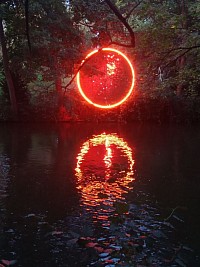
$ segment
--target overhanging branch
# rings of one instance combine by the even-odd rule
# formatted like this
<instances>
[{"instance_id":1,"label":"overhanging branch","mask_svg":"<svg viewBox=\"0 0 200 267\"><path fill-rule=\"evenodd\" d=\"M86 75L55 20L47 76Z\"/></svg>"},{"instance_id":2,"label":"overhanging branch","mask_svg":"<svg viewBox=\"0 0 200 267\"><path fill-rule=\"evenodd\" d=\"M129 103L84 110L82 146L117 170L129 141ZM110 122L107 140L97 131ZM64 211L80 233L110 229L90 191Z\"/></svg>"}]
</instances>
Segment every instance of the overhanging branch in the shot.
<instances>
[{"instance_id":1,"label":"overhanging branch","mask_svg":"<svg viewBox=\"0 0 200 267\"><path fill-rule=\"evenodd\" d=\"M131 44L127 44L113 41L111 41L108 45L108 46L113 45L121 46L122 47L133 48L133 45Z\"/></svg>"},{"instance_id":2,"label":"overhanging branch","mask_svg":"<svg viewBox=\"0 0 200 267\"><path fill-rule=\"evenodd\" d=\"M73 82L78 74L78 73L82 68L91 58L92 57L87 57L89 58L84 59L77 70L72 78L64 88L64 96L65 94L67 89ZM102 50L100 49L97 51L99 52Z\"/></svg>"},{"instance_id":3,"label":"overhanging branch","mask_svg":"<svg viewBox=\"0 0 200 267\"><path fill-rule=\"evenodd\" d=\"M133 31L131 27L126 20L126 18L124 18L116 6L109 0L105 0L105 1L110 8L113 12L123 24L125 26L129 33L131 38L131 45L127 47L135 47L135 36Z\"/></svg>"},{"instance_id":4,"label":"overhanging branch","mask_svg":"<svg viewBox=\"0 0 200 267\"><path fill-rule=\"evenodd\" d=\"M178 54L177 52L178 55L172 60L164 66L164 68L168 67L170 65L175 62L180 58L187 54L190 51L194 49L200 48L200 45L194 45L196 46L186 47L179 47L173 48L165 52L163 52L165 55L161 60L162 63L167 57L169 57L172 52L176 51L180 51L181 52L182 50L182 53Z\"/></svg>"},{"instance_id":5,"label":"overhanging branch","mask_svg":"<svg viewBox=\"0 0 200 267\"><path fill-rule=\"evenodd\" d=\"M125 18L126 20L130 17L132 13L143 1L139 1L128 13Z\"/></svg>"},{"instance_id":6,"label":"overhanging branch","mask_svg":"<svg viewBox=\"0 0 200 267\"><path fill-rule=\"evenodd\" d=\"M175 63L178 59L182 57L190 51L192 49L188 49L186 50L182 53L178 55L175 59L172 60L167 64L162 68L165 69L173 63Z\"/></svg>"}]
</instances>

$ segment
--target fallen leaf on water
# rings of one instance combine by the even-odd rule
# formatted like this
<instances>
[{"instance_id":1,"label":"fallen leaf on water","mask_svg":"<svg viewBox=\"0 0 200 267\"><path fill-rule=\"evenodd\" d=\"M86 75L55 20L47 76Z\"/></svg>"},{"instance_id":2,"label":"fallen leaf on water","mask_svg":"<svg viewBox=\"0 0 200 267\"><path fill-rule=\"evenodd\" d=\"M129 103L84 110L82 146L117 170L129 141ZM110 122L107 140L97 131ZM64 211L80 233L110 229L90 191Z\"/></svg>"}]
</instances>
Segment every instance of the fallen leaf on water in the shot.
<instances>
[{"instance_id":1,"label":"fallen leaf on water","mask_svg":"<svg viewBox=\"0 0 200 267\"><path fill-rule=\"evenodd\" d=\"M0 261L7 266L15 265L14 264L18 261L16 260L9 260L11 261L3 259Z\"/></svg>"},{"instance_id":2,"label":"fallen leaf on water","mask_svg":"<svg viewBox=\"0 0 200 267\"><path fill-rule=\"evenodd\" d=\"M101 241L105 241L107 239L105 238L101 237L103 238L99 238L96 240Z\"/></svg>"},{"instance_id":3,"label":"fallen leaf on water","mask_svg":"<svg viewBox=\"0 0 200 267\"><path fill-rule=\"evenodd\" d=\"M54 231L50 234L55 235L60 235L64 233L61 231Z\"/></svg>"},{"instance_id":4,"label":"fallen leaf on water","mask_svg":"<svg viewBox=\"0 0 200 267\"><path fill-rule=\"evenodd\" d=\"M106 257L110 254L108 253L102 253L98 255L101 257Z\"/></svg>"},{"instance_id":5,"label":"fallen leaf on water","mask_svg":"<svg viewBox=\"0 0 200 267\"><path fill-rule=\"evenodd\" d=\"M120 260L120 258L112 258L111 261L112 259L113 263L118 263Z\"/></svg>"},{"instance_id":6,"label":"fallen leaf on water","mask_svg":"<svg viewBox=\"0 0 200 267\"><path fill-rule=\"evenodd\" d=\"M26 218L35 217L36 215L32 213L30 215L29 213L26 217L25 215Z\"/></svg>"},{"instance_id":7,"label":"fallen leaf on water","mask_svg":"<svg viewBox=\"0 0 200 267\"><path fill-rule=\"evenodd\" d=\"M110 247L111 248L115 249L116 250L121 250L122 248L122 246L115 245L111 244Z\"/></svg>"},{"instance_id":8,"label":"fallen leaf on water","mask_svg":"<svg viewBox=\"0 0 200 267\"><path fill-rule=\"evenodd\" d=\"M98 243L90 242L86 244L86 247L96 247L94 246L98 245Z\"/></svg>"},{"instance_id":9,"label":"fallen leaf on water","mask_svg":"<svg viewBox=\"0 0 200 267\"><path fill-rule=\"evenodd\" d=\"M109 257L104 257L103 259L103 257L99 260L102 262L107 263L111 256L107 256Z\"/></svg>"},{"instance_id":10,"label":"fallen leaf on water","mask_svg":"<svg viewBox=\"0 0 200 267\"><path fill-rule=\"evenodd\" d=\"M194 252L192 251L194 250L186 246L183 246L182 248L188 251Z\"/></svg>"},{"instance_id":11,"label":"fallen leaf on water","mask_svg":"<svg viewBox=\"0 0 200 267\"><path fill-rule=\"evenodd\" d=\"M12 229L10 229L5 232L7 233L14 233L14 230Z\"/></svg>"},{"instance_id":12,"label":"fallen leaf on water","mask_svg":"<svg viewBox=\"0 0 200 267\"><path fill-rule=\"evenodd\" d=\"M179 259L175 259L175 261L178 265L179 263L179 266L183 267L187 267L185 263Z\"/></svg>"},{"instance_id":13,"label":"fallen leaf on water","mask_svg":"<svg viewBox=\"0 0 200 267\"><path fill-rule=\"evenodd\" d=\"M98 247L96 246L94 247L97 252L101 253L105 250L101 247Z\"/></svg>"},{"instance_id":14,"label":"fallen leaf on water","mask_svg":"<svg viewBox=\"0 0 200 267\"><path fill-rule=\"evenodd\" d=\"M139 237L139 238L144 239L148 238L147 237L147 236L142 235L140 236Z\"/></svg>"},{"instance_id":15,"label":"fallen leaf on water","mask_svg":"<svg viewBox=\"0 0 200 267\"><path fill-rule=\"evenodd\" d=\"M150 230L148 228L144 226L140 226L139 229L140 231L144 232L148 232Z\"/></svg>"},{"instance_id":16,"label":"fallen leaf on water","mask_svg":"<svg viewBox=\"0 0 200 267\"><path fill-rule=\"evenodd\" d=\"M105 249L104 251L105 253L109 253L109 254L113 252L113 249Z\"/></svg>"},{"instance_id":17,"label":"fallen leaf on water","mask_svg":"<svg viewBox=\"0 0 200 267\"><path fill-rule=\"evenodd\" d=\"M109 258L109 259L106 260L105 263L113 263L113 260Z\"/></svg>"}]
</instances>

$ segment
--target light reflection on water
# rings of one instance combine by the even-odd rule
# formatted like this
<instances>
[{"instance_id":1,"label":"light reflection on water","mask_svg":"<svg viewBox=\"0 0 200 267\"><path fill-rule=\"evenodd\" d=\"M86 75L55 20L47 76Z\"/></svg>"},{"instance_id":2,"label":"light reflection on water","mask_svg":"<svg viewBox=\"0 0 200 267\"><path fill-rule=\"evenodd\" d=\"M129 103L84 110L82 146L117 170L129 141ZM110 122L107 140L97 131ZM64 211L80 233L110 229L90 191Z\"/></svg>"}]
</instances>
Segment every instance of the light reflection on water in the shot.
<instances>
[{"instance_id":1,"label":"light reflection on water","mask_svg":"<svg viewBox=\"0 0 200 267\"><path fill-rule=\"evenodd\" d=\"M171 216L169 222L175 223L175 229L180 226L180 235L184 226L184 233L178 241L189 236L189 241L199 249L199 227L200 217L198 208L200 201L199 197L200 187L199 178L200 168L199 161L200 141L200 128L170 127L125 124L121 125L110 124L106 125L73 125L69 124L55 125L12 125L0 126L0 247L1 259L16 260L19 267L35 266L40 267L54 266L61 267L66 266L86 266L90 260L86 257L87 251L79 241L98 243L94 248L110 249L110 245L126 248L130 241L130 249L117 252L119 257L124 260L123 252L129 259L130 252L136 253L135 246L144 244L149 252L160 251L159 246L173 248L169 238L166 242L161 238L161 243L156 241L157 229L166 230L164 222L160 221L154 208L155 198L166 213L163 218L168 217L173 208L178 206L188 208L180 211L186 221L181 223ZM123 204L129 211L128 216L124 215L126 209L119 215L119 203ZM141 243L146 235L149 239L149 243ZM150 195L143 194L143 189L149 191ZM170 226L168 233L170 239L172 230ZM173 215L179 215L178 208ZM84 261L82 265L77 260ZM156 197L151 199L151 194ZM88 250L88 256L92 251ZM200 266L193 264L189 266ZM119 134L110 134L114 132Z\"/></svg>"},{"instance_id":2,"label":"light reflection on water","mask_svg":"<svg viewBox=\"0 0 200 267\"><path fill-rule=\"evenodd\" d=\"M80 151L77 157L77 165L75 170L77 179L77 188L81 195L81 205L85 207L89 211L93 211L93 220L103 221L107 220L109 214L115 211L113 206L116 201L124 201L126 193L132 188L134 179L133 174L133 168L134 162L132 149L129 146L126 141L119 137L116 133L110 134L103 133L98 135L94 135L81 146Z\"/></svg>"}]
</instances>

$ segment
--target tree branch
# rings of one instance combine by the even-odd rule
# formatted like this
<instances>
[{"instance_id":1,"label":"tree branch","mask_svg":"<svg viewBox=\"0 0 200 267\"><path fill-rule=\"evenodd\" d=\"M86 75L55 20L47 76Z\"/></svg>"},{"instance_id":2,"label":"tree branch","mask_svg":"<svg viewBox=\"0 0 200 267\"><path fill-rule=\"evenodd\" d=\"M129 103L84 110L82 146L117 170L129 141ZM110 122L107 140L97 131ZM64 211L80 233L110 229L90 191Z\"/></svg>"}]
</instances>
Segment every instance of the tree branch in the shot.
<instances>
[{"instance_id":1,"label":"tree branch","mask_svg":"<svg viewBox=\"0 0 200 267\"><path fill-rule=\"evenodd\" d=\"M128 13L125 17L126 20L129 18L132 13L143 1L139 1Z\"/></svg>"},{"instance_id":2,"label":"tree branch","mask_svg":"<svg viewBox=\"0 0 200 267\"><path fill-rule=\"evenodd\" d=\"M182 57L192 49L187 49L187 50L180 54L174 59L172 60L163 67L164 70L166 68L173 63L175 63L178 59Z\"/></svg>"},{"instance_id":3,"label":"tree branch","mask_svg":"<svg viewBox=\"0 0 200 267\"><path fill-rule=\"evenodd\" d=\"M128 47L135 47L135 36L133 31L131 27L126 20L126 18L124 18L120 12L114 4L109 0L105 0L105 1L110 8L113 12L124 25L130 34L131 40L131 45Z\"/></svg>"},{"instance_id":4,"label":"tree branch","mask_svg":"<svg viewBox=\"0 0 200 267\"><path fill-rule=\"evenodd\" d=\"M9 59L6 45L6 41L4 33L3 22L1 15L0 18L0 41L2 52L2 58L4 70L9 92L11 106L13 117L13 118L16 122L18 119L18 107L16 97L16 91L15 89L13 80L9 66Z\"/></svg>"},{"instance_id":5,"label":"tree branch","mask_svg":"<svg viewBox=\"0 0 200 267\"><path fill-rule=\"evenodd\" d=\"M83 60L81 64L72 78L64 88L64 95L65 95L67 87L69 87L75 79L78 73L82 68L91 58L92 57L89 57ZM98 52L99 52L103 49L99 49Z\"/></svg>"},{"instance_id":6,"label":"tree branch","mask_svg":"<svg viewBox=\"0 0 200 267\"><path fill-rule=\"evenodd\" d=\"M161 61L162 63L164 59L165 60L170 54L171 53L175 51L184 50L185 50L184 52L176 56L176 58L172 60L167 64L163 67L165 68L169 66L170 64L175 62L181 57L188 53L189 51L193 49L200 48L200 45L195 45L197 46L185 47L179 47L171 49L169 51L163 52L167 54L161 59Z\"/></svg>"},{"instance_id":7,"label":"tree branch","mask_svg":"<svg viewBox=\"0 0 200 267\"><path fill-rule=\"evenodd\" d=\"M112 45L116 45L129 48L132 48L134 46L131 44L126 44L113 41L111 41L108 45L108 46Z\"/></svg>"},{"instance_id":8,"label":"tree branch","mask_svg":"<svg viewBox=\"0 0 200 267\"><path fill-rule=\"evenodd\" d=\"M200 45L194 45L196 46L186 47L181 47L173 48L163 53L168 53L169 54L174 51L181 50L190 50L198 48L200 48Z\"/></svg>"}]
</instances>

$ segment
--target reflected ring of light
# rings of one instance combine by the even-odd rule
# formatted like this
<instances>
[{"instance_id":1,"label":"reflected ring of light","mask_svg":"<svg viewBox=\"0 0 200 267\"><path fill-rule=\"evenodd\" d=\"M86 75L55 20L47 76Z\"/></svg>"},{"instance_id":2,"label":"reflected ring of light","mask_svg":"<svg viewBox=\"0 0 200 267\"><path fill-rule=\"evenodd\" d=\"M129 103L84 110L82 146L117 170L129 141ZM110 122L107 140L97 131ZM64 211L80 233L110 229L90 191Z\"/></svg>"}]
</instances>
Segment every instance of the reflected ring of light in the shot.
<instances>
[{"instance_id":1,"label":"reflected ring of light","mask_svg":"<svg viewBox=\"0 0 200 267\"><path fill-rule=\"evenodd\" d=\"M134 161L132 157L132 150L128 145L126 141L114 134L107 134L103 133L103 134L92 136L94 137L88 140L89 141L84 142L81 148L80 152L77 157L77 164L75 169L76 173L76 175L80 181L82 178L81 164L83 161L85 156L89 151L91 146L96 146L104 144L106 141L106 139L108 139L111 146L112 144L116 145L123 150L129 162L129 170L127 174L126 175L126 180L127 182L131 182L133 180L132 176L133 172L133 169Z\"/></svg>"},{"instance_id":2,"label":"reflected ring of light","mask_svg":"<svg viewBox=\"0 0 200 267\"><path fill-rule=\"evenodd\" d=\"M116 49L112 48L104 48L100 50L114 52L118 54L124 58L128 64L130 68L132 76L132 80L131 85L128 92L125 96L124 98L123 98L119 101L118 102L111 105L101 105L90 100L85 94L81 86L80 77L80 71L78 72L77 77L77 85L80 93L85 100L92 105L99 108L106 109L111 109L116 107L120 105L126 101L131 94L133 90L134 86L135 79L134 70L132 65L130 61L127 56L126 56L120 51ZM99 52L99 50L95 50L91 52L86 56L85 60L83 60L82 65L86 62L85 61L89 59L90 57Z\"/></svg>"}]
</instances>

